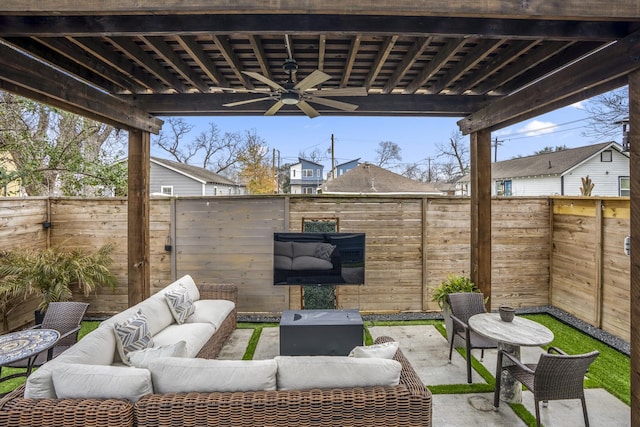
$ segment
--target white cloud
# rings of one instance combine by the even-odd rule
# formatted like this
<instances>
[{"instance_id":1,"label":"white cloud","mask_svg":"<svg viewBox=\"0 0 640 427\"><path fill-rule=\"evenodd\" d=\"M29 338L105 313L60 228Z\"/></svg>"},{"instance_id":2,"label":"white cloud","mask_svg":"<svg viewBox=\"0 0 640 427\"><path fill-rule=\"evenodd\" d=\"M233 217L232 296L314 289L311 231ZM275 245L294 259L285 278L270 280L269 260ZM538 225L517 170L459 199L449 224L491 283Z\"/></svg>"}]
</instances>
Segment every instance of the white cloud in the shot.
<instances>
[{"instance_id":1,"label":"white cloud","mask_svg":"<svg viewBox=\"0 0 640 427\"><path fill-rule=\"evenodd\" d=\"M570 105L570 107L572 107L580 110L584 110L585 108L585 103L584 101L580 101Z\"/></svg>"},{"instance_id":2,"label":"white cloud","mask_svg":"<svg viewBox=\"0 0 640 427\"><path fill-rule=\"evenodd\" d=\"M533 120L523 127L518 133L523 133L527 136L537 136L554 132L558 126L554 123L550 122L546 122L535 120Z\"/></svg>"}]
</instances>

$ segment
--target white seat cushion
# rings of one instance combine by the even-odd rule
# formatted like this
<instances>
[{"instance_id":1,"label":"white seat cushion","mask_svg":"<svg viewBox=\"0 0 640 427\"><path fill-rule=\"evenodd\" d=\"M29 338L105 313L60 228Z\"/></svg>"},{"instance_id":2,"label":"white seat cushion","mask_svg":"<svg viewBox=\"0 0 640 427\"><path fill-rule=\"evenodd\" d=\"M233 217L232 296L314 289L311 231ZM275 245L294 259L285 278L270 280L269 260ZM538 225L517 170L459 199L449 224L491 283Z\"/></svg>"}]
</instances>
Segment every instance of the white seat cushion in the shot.
<instances>
[{"instance_id":1,"label":"white seat cushion","mask_svg":"<svg viewBox=\"0 0 640 427\"><path fill-rule=\"evenodd\" d=\"M169 326L153 337L155 347L170 345L182 340L186 342L186 357L196 357L200 350L215 332L217 327L210 323L187 323L180 325L174 324Z\"/></svg>"},{"instance_id":2,"label":"white seat cushion","mask_svg":"<svg viewBox=\"0 0 640 427\"><path fill-rule=\"evenodd\" d=\"M376 386L391 386L399 384L401 368L401 364L394 360L378 358L359 358L344 356L278 356L274 358L278 364L277 383L278 390L297 390L317 388L342 388Z\"/></svg>"},{"instance_id":3,"label":"white seat cushion","mask_svg":"<svg viewBox=\"0 0 640 427\"><path fill-rule=\"evenodd\" d=\"M123 367L77 364L60 364L53 373L53 381L56 392L57 398L89 398L104 399L108 398L125 399L135 402L145 395L153 392L150 370L130 367Z\"/></svg>"},{"instance_id":4,"label":"white seat cushion","mask_svg":"<svg viewBox=\"0 0 640 427\"><path fill-rule=\"evenodd\" d=\"M151 362L149 366L156 393L209 392L225 392L275 390L276 386L276 375L277 365L274 359L264 360L225 360L170 358L160 358Z\"/></svg>"},{"instance_id":5,"label":"white seat cushion","mask_svg":"<svg viewBox=\"0 0 640 427\"><path fill-rule=\"evenodd\" d=\"M226 300L200 300L194 302L195 312L186 319L185 323L210 323L214 325L217 330L228 315L232 312L236 305L232 301Z\"/></svg>"}]
</instances>

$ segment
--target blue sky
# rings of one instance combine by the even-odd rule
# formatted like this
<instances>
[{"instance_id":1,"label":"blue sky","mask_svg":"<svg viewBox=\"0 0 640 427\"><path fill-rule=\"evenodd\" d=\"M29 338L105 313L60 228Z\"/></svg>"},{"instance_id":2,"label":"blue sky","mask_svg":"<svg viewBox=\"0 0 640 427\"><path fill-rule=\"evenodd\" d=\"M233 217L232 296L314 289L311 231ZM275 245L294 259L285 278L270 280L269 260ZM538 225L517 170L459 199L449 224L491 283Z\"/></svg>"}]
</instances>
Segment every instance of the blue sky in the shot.
<instances>
[{"instance_id":1,"label":"blue sky","mask_svg":"<svg viewBox=\"0 0 640 427\"><path fill-rule=\"evenodd\" d=\"M281 163L296 163L300 152L309 153L317 148L327 155L323 163L328 170L330 164L331 135L334 134L336 163L340 163L358 158L362 161L375 162L377 145L382 141L394 141L401 149L402 163L418 163L426 165L429 158L436 159L438 152L436 145L446 143L451 134L458 129L456 123L460 118L348 117L318 117L311 119L304 116L276 116L267 117L262 116L214 117L183 117L196 126L189 136L194 138L208 127L208 123L214 122L222 132L241 132L252 129L265 140L271 150L275 148L280 151ZM587 124L587 113L581 108L581 104L575 104L494 132L491 137L502 141L497 154L498 161L512 158L519 155L526 156L547 146L566 146L570 148L602 142L582 135ZM153 155L162 155L153 149Z\"/></svg>"}]
</instances>

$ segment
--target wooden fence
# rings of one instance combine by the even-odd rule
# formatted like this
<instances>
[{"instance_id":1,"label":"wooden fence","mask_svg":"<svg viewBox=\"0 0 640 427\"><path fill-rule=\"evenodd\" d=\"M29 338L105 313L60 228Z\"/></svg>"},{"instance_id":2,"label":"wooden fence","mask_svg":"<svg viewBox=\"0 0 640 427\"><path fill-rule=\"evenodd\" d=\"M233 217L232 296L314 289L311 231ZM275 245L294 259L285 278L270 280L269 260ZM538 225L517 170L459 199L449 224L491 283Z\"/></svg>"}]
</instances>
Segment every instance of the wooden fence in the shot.
<instances>
[{"instance_id":1,"label":"wooden fence","mask_svg":"<svg viewBox=\"0 0 640 427\"><path fill-rule=\"evenodd\" d=\"M197 281L236 283L239 287L239 312L274 312L301 307L302 287L272 286L273 231L301 231L303 219L338 218L341 232L366 232L366 284L337 286L337 307L360 309L365 312L434 311L440 310L431 299L432 291L449 273L469 274L470 256L470 199L450 197L302 196L290 195L259 197L159 198L151 200L151 269L152 291L157 291L177 277L190 273ZM554 305L629 341L629 258L622 253L622 241L629 232L629 199L561 198L496 198L492 204L492 307L505 303L518 307ZM79 199L73 198L17 199L0 199L0 250L29 244L35 247L58 246L98 247L107 242L117 243L114 271L120 281L116 291L101 290L98 297L90 296L90 315L106 315L122 310L127 306L126 199ZM31 307L10 312L8 328L20 326L31 319ZM42 225L46 220L52 224L47 230Z\"/></svg>"}]
</instances>

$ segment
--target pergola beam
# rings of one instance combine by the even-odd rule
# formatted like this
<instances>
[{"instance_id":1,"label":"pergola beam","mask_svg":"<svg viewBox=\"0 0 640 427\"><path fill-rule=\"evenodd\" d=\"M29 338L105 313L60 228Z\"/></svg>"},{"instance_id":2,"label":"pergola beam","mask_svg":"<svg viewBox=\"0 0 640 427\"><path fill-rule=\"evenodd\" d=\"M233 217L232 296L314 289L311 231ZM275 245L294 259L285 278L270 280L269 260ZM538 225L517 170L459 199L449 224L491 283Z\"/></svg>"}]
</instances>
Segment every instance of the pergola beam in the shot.
<instances>
[{"instance_id":1,"label":"pergola beam","mask_svg":"<svg viewBox=\"0 0 640 427\"><path fill-rule=\"evenodd\" d=\"M487 105L493 100L498 98L489 96L457 95L412 95L391 94L387 95L371 95L359 97L340 97L341 101L352 103L360 106L353 112L347 112L317 105L318 111L323 115L357 116L364 115L424 116L428 115L437 116L461 117ZM156 115L259 115L263 114L273 101L267 101L241 105L233 108L223 107L223 103L247 99L256 98L260 95L219 93L203 94L194 94L126 95L121 95L121 98L136 105L141 109ZM298 115L303 114L294 106L287 106L278 111L278 115Z\"/></svg>"},{"instance_id":2,"label":"pergola beam","mask_svg":"<svg viewBox=\"0 0 640 427\"><path fill-rule=\"evenodd\" d=\"M49 66L4 44L0 44L0 80L3 88L19 95L25 96L117 127L133 129L140 129L155 133L159 132L162 125L162 121L138 109L130 103L118 97L107 94Z\"/></svg>"},{"instance_id":3,"label":"pergola beam","mask_svg":"<svg viewBox=\"0 0 640 427\"><path fill-rule=\"evenodd\" d=\"M467 134L483 129L496 130L572 103L575 98L587 98L584 94L611 81L619 81L628 74L640 68L640 32L636 32L613 44L569 65L548 77L537 82L512 95L501 99L459 121L458 124L463 134Z\"/></svg>"},{"instance_id":4,"label":"pergola beam","mask_svg":"<svg viewBox=\"0 0 640 427\"><path fill-rule=\"evenodd\" d=\"M410 36L423 36L427 28L430 35L462 38L472 34L481 34L485 37L508 38L531 40L542 38L561 40L573 39L603 41L619 39L640 25L633 22L616 23L593 21L552 21L533 19L523 19L521 15L515 15L515 19L450 16L362 16L350 14L338 15L288 14L274 15L262 14L134 15L110 16L88 15L60 16L60 11L51 16L0 15L0 35L20 37L25 36L54 37L64 34L71 37L92 36L132 36L140 33L140 29L144 27L146 35L162 36L177 32L183 35L268 34L280 34L284 32L299 34L338 33L354 36L358 34L373 33L386 35L403 34ZM620 19L631 22L631 16Z\"/></svg>"}]
</instances>

